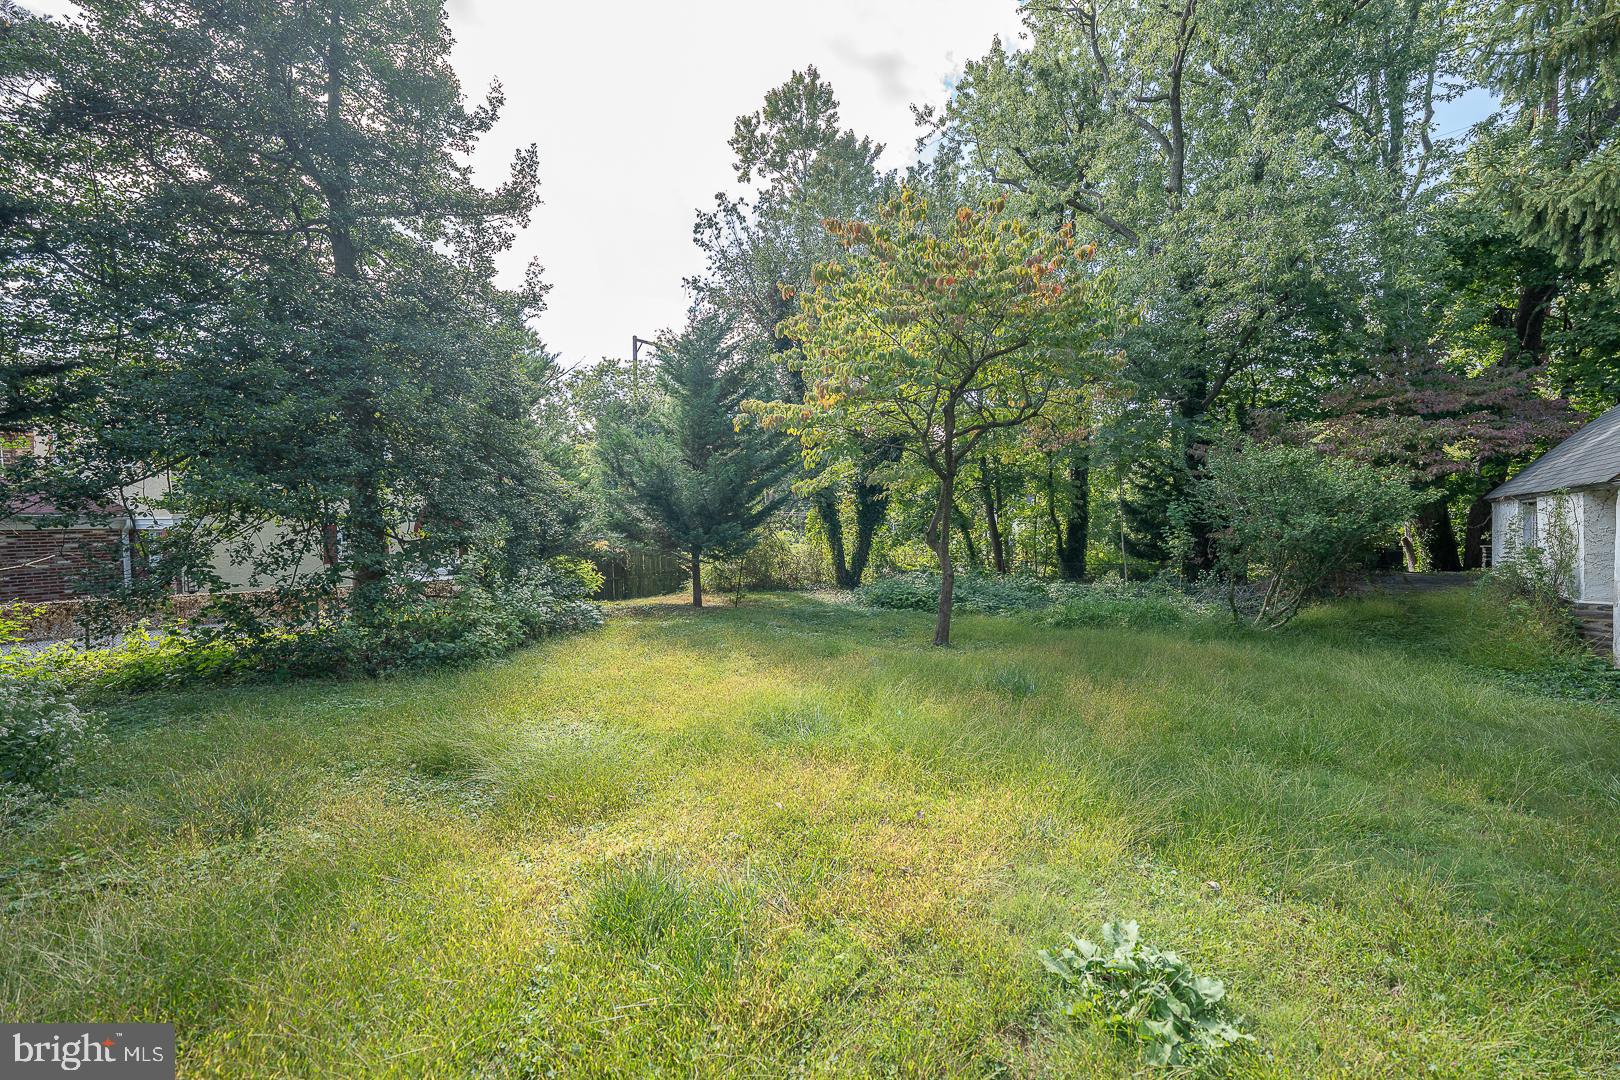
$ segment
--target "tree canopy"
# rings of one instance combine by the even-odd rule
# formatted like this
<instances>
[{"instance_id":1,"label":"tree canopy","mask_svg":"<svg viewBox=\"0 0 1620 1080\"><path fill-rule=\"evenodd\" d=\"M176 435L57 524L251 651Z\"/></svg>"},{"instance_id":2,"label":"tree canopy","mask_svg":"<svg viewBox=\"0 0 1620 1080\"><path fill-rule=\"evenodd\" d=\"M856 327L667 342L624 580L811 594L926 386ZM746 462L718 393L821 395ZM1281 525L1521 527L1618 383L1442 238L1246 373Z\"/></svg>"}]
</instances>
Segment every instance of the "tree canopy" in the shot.
<instances>
[{"instance_id":1,"label":"tree canopy","mask_svg":"<svg viewBox=\"0 0 1620 1080\"><path fill-rule=\"evenodd\" d=\"M938 503L928 530L939 558L942 580L935 644L949 644L952 579L950 531L956 479L964 462L989 439L1027 424L1103 364L1092 350L1107 321L1103 279L1086 265L1094 250L1076 243L1069 229L1044 235L1008 213L1002 201L957 210L947 227L930 220L927 201L907 188L871 222L829 222L827 228L850 252L846 260L819 265L797 315L785 321L781 331L802 346L795 366L806 380L806 399L754 405L768 426L783 426L813 445L851 431L891 439L938 478Z\"/></svg>"},{"instance_id":2,"label":"tree canopy","mask_svg":"<svg viewBox=\"0 0 1620 1080\"><path fill-rule=\"evenodd\" d=\"M608 401L601 414L597 446L606 487L609 522L630 539L689 559L693 606L703 606L702 559L739 556L757 540L757 530L788 498L785 478L793 461L786 441L754 426L737 425L742 403L756 394L761 386L758 363L736 347L732 320L717 311L695 310L682 333L666 335L660 341L653 393L648 400Z\"/></svg>"}]
</instances>

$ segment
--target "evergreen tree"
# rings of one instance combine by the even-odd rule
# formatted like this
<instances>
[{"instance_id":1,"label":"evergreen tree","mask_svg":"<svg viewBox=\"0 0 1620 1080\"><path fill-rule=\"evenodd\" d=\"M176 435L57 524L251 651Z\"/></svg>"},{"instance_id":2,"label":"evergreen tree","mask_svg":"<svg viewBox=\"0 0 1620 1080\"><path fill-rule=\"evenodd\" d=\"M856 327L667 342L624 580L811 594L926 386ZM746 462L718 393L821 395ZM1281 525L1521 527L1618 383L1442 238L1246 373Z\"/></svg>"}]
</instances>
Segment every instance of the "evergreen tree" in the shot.
<instances>
[{"instance_id":1,"label":"evergreen tree","mask_svg":"<svg viewBox=\"0 0 1620 1080\"><path fill-rule=\"evenodd\" d=\"M782 393L803 399L806 389L801 376L786 363L794 342L778 333L778 324L797 310L793 295L807 287L815 264L838 257L839 247L821 225L827 219L868 217L893 190L893 177L878 173L876 162L884 147L841 127L839 104L832 88L812 65L767 93L761 110L737 118L731 143L738 182L756 185L752 203L720 194L713 212L700 214L693 234L708 263L706 274L694 283L701 296L734 318L747 346L758 355L775 358ZM826 537L836 585L846 589L860 585L876 533L887 513L889 496L880 474L899 459L899 448L889 441L852 438L836 449L826 447L809 487L811 504ZM846 489L853 512L853 544L846 550L843 499Z\"/></svg>"},{"instance_id":2,"label":"evergreen tree","mask_svg":"<svg viewBox=\"0 0 1620 1080\"><path fill-rule=\"evenodd\" d=\"M315 552L328 558L319 585L353 582L355 614L365 619L394 591L480 550L509 567L569 544L580 512L560 446L535 421L554 381L553 363L525 324L544 296L536 273L520 292L493 287L494 259L526 221L538 195L535 149L519 150L508 181L491 191L474 184L468 157L499 116L501 89L469 109L448 58L453 44L442 0L86 0L79 16L8 37L0 118L10 203L0 218L8 293L4 330L18 329L28 379L8 379L8 404L49 425L59 468L40 485L106 491L160 472L173 477L163 508L179 517L164 570L206 575L207 554L224 543L269 583L295 582Z\"/></svg>"},{"instance_id":3,"label":"evergreen tree","mask_svg":"<svg viewBox=\"0 0 1620 1080\"><path fill-rule=\"evenodd\" d=\"M654 393L651 402L621 401L597 421L597 448L607 494L609 523L631 539L690 560L693 606L703 606L701 559L739 555L754 544L756 530L783 504L789 493L784 481L793 464L790 443L753 425L737 425L743 401L757 396L762 386L755 363L734 345L732 320L715 311L695 310L683 332L661 338Z\"/></svg>"}]
</instances>

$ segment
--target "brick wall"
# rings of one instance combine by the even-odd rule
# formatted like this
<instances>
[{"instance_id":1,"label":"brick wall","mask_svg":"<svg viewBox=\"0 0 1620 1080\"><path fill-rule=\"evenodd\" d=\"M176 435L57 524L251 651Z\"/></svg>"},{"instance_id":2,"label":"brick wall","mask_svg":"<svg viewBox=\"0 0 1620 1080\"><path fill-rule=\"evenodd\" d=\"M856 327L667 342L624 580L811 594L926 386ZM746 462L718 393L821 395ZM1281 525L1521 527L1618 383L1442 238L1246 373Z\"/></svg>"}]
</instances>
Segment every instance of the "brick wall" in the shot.
<instances>
[{"instance_id":1,"label":"brick wall","mask_svg":"<svg viewBox=\"0 0 1620 1080\"><path fill-rule=\"evenodd\" d=\"M0 603L61 601L100 591L107 585L122 582L122 565L119 530L106 528L0 530Z\"/></svg>"}]
</instances>

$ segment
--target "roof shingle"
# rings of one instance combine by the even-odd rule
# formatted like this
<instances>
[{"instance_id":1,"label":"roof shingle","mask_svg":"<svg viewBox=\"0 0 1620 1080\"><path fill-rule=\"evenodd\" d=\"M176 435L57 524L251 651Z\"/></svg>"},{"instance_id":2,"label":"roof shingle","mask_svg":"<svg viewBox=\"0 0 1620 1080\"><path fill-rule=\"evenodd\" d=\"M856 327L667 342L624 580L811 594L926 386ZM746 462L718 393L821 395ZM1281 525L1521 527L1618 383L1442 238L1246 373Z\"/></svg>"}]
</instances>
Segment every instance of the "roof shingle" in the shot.
<instances>
[{"instance_id":1,"label":"roof shingle","mask_svg":"<svg viewBox=\"0 0 1620 1080\"><path fill-rule=\"evenodd\" d=\"M1620 405L1594 419L1490 493L1488 499L1537 495L1614 481L1620 474Z\"/></svg>"}]
</instances>

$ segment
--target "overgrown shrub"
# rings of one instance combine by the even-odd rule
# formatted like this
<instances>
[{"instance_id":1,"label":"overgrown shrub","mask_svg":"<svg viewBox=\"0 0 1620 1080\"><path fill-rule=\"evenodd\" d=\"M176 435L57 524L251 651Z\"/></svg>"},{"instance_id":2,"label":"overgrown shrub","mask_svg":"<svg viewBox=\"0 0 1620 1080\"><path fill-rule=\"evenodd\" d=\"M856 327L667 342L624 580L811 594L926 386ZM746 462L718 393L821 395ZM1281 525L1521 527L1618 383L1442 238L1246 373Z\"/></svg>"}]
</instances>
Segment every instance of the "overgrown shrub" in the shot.
<instances>
[{"instance_id":1,"label":"overgrown shrub","mask_svg":"<svg viewBox=\"0 0 1620 1080\"><path fill-rule=\"evenodd\" d=\"M992 614L1007 614L1044 609L1052 603L1047 585L1036 579L1012 575L960 574L955 577L952 606L956 610ZM875 580L861 587L858 594L863 603L876 607L905 610L936 610L941 579L937 572L917 571Z\"/></svg>"},{"instance_id":2,"label":"overgrown shrub","mask_svg":"<svg viewBox=\"0 0 1620 1080\"><path fill-rule=\"evenodd\" d=\"M11 816L31 807L34 802L71 791L79 776L84 756L104 740L101 717L79 707L61 685L48 679L7 673L0 676L0 805L0 818Z\"/></svg>"},{"instance_id":3,"label":"overgrown shrub","mask_svg":"<svg viewBox=\"0 0 1620 1080\"><path fill-rule=\"evenodd\" d=\"M1598 660L1581 643L1569 596L1570 566L1556 554L1531 545L1510 551L1507 557L1483 574L1475 587L1475 624L1488 631L1481 642L1488 647L1493 665L1522 673L1556 671L1568 678L1572 667L1586 668Z\"/></svg>"},{"instance_id":4,"label":"overgrown shrub","mask_svg":"<svg viewBox=\"0 0 1620 1080\"><path fill-rule=\"evenodd\" d=\"M1482 575L1477 587L1484 594L1538 622L1572 632L1571 603L1564 577L1560 570L1549 562L1538 548L1528 547L1497 564Z\"/></svg>"},{"instance_id":5,"label":"overgrown shrub","mask_svg":"<svg viewBox=\"0 0 1620 1080\"><path fill-rule=\"evenodd\" d=\"M832 566L825 547L802 531L782 528L770 528L761 531L755 545L742 555L721 564L721 580L736 575L742 588L799 590L832 585L833 579Z\"/></svg>"},{"instance_id":6,"label":"overgrown shrub","mask_svg":"<svg viewBox=\"0 0 1620 1080\"><path fill-rule=\"evenodd\" d=\"M1055 583L1048 587L1055 604L1042 621L1058 627L1114 627L1142 629L1182 626L1211 619L1216 614L1217 604L1208 594L1187 591L1174 578L1160 577L1144 582L1127 582L1115 576L1095 583Z\"/></svg>"},{"instance_id":7,"label":"overgrown shrub","mask_svg":"<svg viewBox=\"0 0 1620 1080\"><path fill-rule=\"evenodd\" d=\"M1044 622L1061 627L1106 627L1143 628L1176 626L1209 619L1216 609L1211 597L1186 591L1175 578L1164 577L1145 582L1127 582L1114 578L1095 583L1049 582L1014 575L1002 576L968 574L958 576L952 606L958 610L1004 615L1040 611ZM939 575L922 571L877 579L859 590L860 599L869 606L900 610L934 611L937 602Z\"/></svg>"},{"instance_id":8,"label":"overgrown shrub","mask_svg":"<svg viewBox=\"0 0 1620 1080\"><path fill-rule=\"evenodd\" d=\"M1137 922L1104 923L1102 945L1071 936L1069 945L1058 951L1042 951L1038 956L1047 970L1080 995L1066 1003L1065 1010L1070 1016L1092 1016L1127 1039L1144 1045L1146 1061L1156 1065L1179 1065L1213 1057L1230 1046L1254 1039L1240 1031L1241 1017L1230 1017L1225 1006L1226 987L1219 978L1195 974L1188 963L1173 953L1140 943Z\"/></svg>"},{"instance_id":9,"label":"overgrown shrub","mask_svg":"<svg viewBox=\"0 0 1620 1080\"><path fill-rule=\"evenodd\" d=\"M1395 476L1363 464L1322 454L1308 447L1249 445L1212 452L1205 479L1197 485L1190 511L1214 525L1219 571L1229 585L1229 600L1233 613L1262 629L1275 629L1290 621L1306 602L1329 591L1341 576L1365 566L1414 512L1417 500L1408 486Z\"/></svg>"},{"instance_id":10,"label":"overgrown shrub","mask_svg":"<svg viewBox=\"0 0 1620 1080\"><path fill-rule=\"evenodd\" d=\"M894 610L933 610L938 603L938 576L931 577L925 570L875 579L861 586L857 591L858 598L869 606ZM953 604L960 604L961 592L953 594Z\"/></svg>"},{"instance_id":11,"label":"overgrown shrub","mask_svg":"<svg viewBox=\"0 0 1620 1080\"><path fill-rule=\"evenodd\" d=\"M557 562L532 571L516 579L467 584L449 597L399 604L368 623L348 622L289 633L267 634L239 644L252 667L265 673L293 675L378 674L468 663L500 656L525 643L556 634L601 626L601 607L585 598L601 585L600 576L587 564Z\"/></svg>"},{"instance_id":12,"label":"overgrown shrub","mask_svg":"<svg viewBox=\"0 0 1620 1080\"><path fill-rule=\"evenodd\" d=\"M600 575L587 563L559 560L515 579L468 583L448 596L403 598L366 623L331 620L284 628L262 623L157 630L140 624L106 647L85 648L63 643L30 653L6 652L0 670L57 681L97 693L124 693L265 677L378 674L469 663L502 655L521 645L551 635L596 627L602 623L601 607L586 598L601 586Z\"/></svg>"}]
</instances>

